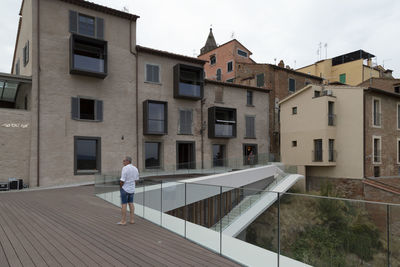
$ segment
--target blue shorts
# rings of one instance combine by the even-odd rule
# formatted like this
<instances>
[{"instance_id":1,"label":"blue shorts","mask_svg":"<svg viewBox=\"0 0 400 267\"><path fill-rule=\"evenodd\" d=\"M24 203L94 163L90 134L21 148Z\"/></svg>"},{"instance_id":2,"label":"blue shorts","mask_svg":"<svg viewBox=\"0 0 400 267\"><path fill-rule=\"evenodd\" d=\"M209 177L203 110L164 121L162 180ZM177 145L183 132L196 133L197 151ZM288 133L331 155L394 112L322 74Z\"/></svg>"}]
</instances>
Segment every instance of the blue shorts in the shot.
<instances>
[{"instance_id":1,"label":"blue shorts","mask_svg":"<svg viewBox=\"0 0 400 267\"><path fill-rule=\"evenodd\" d=\"M134 193L127 193L124 189L120 188L121 204L124 204L133 203L134 195Z\"/></svg>"}]
</instances>

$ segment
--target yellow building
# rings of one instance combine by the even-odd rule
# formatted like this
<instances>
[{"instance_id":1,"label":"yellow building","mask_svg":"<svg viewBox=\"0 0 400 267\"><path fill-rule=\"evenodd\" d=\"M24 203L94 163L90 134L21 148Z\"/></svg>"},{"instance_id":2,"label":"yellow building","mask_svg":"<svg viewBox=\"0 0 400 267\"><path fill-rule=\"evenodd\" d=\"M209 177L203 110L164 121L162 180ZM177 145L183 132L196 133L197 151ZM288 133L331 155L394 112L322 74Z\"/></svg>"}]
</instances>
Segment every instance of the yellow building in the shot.
<instances>
[{"instance_id":1,"label":"yellow building","mask_svg":"<svg viewBox=\"0 0 400 267\"><path fill-rule=\"evenodd\" d=\"M391 77L391 70L386 70L381 66L373 66L372 60L375 56L362 50L358 50L353 52L341 55L330 59L322 60L310 65L297 69L297 71L312 75L321 77L325 79L327 83L339 82L341 83L355 86L371 78L380 78L388 76Z\"/></svg>"}]
</instances>

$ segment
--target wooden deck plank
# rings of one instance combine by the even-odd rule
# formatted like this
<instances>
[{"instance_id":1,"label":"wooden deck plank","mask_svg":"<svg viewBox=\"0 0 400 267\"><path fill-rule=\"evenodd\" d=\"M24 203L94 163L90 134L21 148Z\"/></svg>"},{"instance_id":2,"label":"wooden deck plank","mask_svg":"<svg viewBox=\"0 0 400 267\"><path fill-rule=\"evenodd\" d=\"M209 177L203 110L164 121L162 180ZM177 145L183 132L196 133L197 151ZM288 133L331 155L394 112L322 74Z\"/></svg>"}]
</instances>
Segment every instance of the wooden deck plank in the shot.
<instances>
[{"instance_id":1,"label":"wooden deck plank","mask_svg":"<svg viewBox=\"0 0 400 267\"><path fill-rule=\"evenodd\" d=\"M29 240L30 239L27 239L22 231L21 227L21 223L17 220L13 220L8 216L4 216L4 218L5 222L9 225L10 229L15 233L15 235L29 256L34 266L47 266L47 265L43 259L38 253ZM8 208L3 204L0 203L0 210L5 211L7 211L7 214L10 215Z\"/></svg>"},{"instance_id":2,"label":"wooden deck plank","mask_svg":"<svg viewBox=\"0 0 400 267\"><path fill-rule=\"evenodd\" d=\"M5 266L3 267L10 266L7 259L6 255L3 249L3 247L1 243L1 237L0 240L0 266ZM1 235L1 230L0 233Z\"/></svg>"},{"instance_id":3,"label":"wooden deck plank","mask_svg":"<svg viewBox=\"0 0 400 267\"><path fill-rule=\"evenodd\" d=\"M7 209L7 217L0 221L0 257L3 244L9 249L3 249L7 259L13 258L12 249L18 261L20 254L15 252L13 245L19 241L19 248L15 251L20 252L21 248L25 248L26 252L36 265L45 264L52 266L51 262L64 266L133 266L238 266L237 264L150 222L136 216L136 224L122 227L115 224L120 218L120 209L94 196L94 186L89 186L50 190L43 190L0 194L0 203L6 203ZM10 241L3 228L8 226L8 230L22 232L11 235L16 240ZM39 246L33 251L29 244L33 245L36 241ZM16 225L11 225L13 221ZM41 262L38 256L42 258Z\"/></svg>"}]
</instances>

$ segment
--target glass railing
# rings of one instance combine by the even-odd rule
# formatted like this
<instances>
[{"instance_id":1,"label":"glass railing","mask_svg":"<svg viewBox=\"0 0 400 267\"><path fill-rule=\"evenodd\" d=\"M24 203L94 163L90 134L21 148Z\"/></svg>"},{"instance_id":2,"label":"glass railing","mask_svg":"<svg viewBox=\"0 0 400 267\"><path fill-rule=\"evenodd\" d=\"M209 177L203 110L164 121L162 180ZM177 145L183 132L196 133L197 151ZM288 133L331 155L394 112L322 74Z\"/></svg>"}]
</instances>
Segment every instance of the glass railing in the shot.
<instances>
[{"instance_id":1,"label":"glass railing","mask_svg":"<svg viewBox=\"0 0 400 267\"><path fill-rule=\"evenodd\" d=\"M225 124L223 124L215 123L215 136L222 137L232 137L233 135L233 125Z\"/></svg>"},{"instance_id":2,"label":"glass railing","mask_svg":"<svg viewBox=\"0 0 400 267\"><path fill-rule=\"evenodd\" d=\"M179 95L183 96L196 97L201 97L201 86L199 85L187 83L181 82L179 84Z\"/></svg>"},{"instance_id":3,"label":"glass railing","mask_svg":"<svg viewBox=\"0 0 400 267\"><path fill-rule=\"evenodd\" d=\"M136 215L152 222L224 256L247 266L400 266L400 205L295 193L293 190L287 193L274 191L296 176L288 173L295 172L296 168L282 165L267 167L276 169L274 177L269 177L254 184L237 188L211 185L201 181L191 182L168 181L144 179L137 184L134 198ZM96 194L103 199L116 205L120 205L119 187L114 176L99 176L96 182Z\"/></svg>"}]
</instances>

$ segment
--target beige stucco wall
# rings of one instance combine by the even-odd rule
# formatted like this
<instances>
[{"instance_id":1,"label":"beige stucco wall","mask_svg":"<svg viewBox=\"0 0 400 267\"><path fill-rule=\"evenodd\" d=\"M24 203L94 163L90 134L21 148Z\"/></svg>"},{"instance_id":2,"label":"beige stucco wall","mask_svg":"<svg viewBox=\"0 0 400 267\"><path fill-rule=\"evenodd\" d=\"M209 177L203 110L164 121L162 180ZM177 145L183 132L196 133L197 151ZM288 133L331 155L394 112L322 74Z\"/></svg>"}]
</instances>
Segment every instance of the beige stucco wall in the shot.
<instances>
[{"instance_id":1,"label":"beige stucco wall","mask_svg":"<svg viewBox=\"0 0 400 267\"><path fill-rule=\"evenodd\" d=\"M173 67L179 63L201 67L203 65L198 65L166 57L145 53L139 53L138 59L139 105L139 138L140 168L144 168L144 161L145 157L144 144L148 141L161 142L161 156L160 154L162 168L167 170L175 167L177 154L176 149L176 145L177 141L191 141L195 142L196 155L196 168L201 168L202 143L201 138L201 112L203 112L203 120L205 127L203 137L204 168L211 168L212 160L212 144L226 144L226 154L228 158L241 159L243 151L242 144L247 143L258 144L258 153L267 153L268 142L267 141L268 133L268 93L253 91L254 107L246 107L246 89L227 86L223 86L223 103L215 103L215 89L222 86L213 84L206 83L204 87L204 105L202 110L200 100L196 100L178 99L173 97ZM228 107L237 109L237 137L229 139L209 139L207 127L208 125L208 108L214 106ZM168 102L168 135L156 136L158 135L143 135L143 101L150 100L164 101ZM193 122L191 135L183 135L178 133L179 117L179 109L189 109L193 110ZM160 66L160 84L145 82L145 68L146 64L152 64ZM245 139L245 115L256 115L256 139Z\"/></svg>"},{"instance_id":2,"label":"beige stucco wall","mask_svg":"<svg viewBox=\"0 0 400 267\"><path fill-rule=\"evenodd\" d=\"M40 186L76 183L95 180L93 175L74 175L74 136L82 136L101 137L101 162L102 172L110 172L120 169L122 156L129 155L135 156L135 68L135 56L130 53L130 41L135 42L129 39L130 21L120 18L60 1L42 0L40 4L40 126ZM73 10L104 19L104 38L108 43L108 76L104 79L69 74L69 10ZM103 122L88 122L71 120L71 97L81 96L103 100ZM31 186L36 186L36 168L31 168ZM37 93L37 72L33 79L33 91ZM32 147L32 154L36 156L36 143ZM135 22L132 23L133 36L135 36ZM33 155L32 161L34 167L37 159ZM33 103L37 105L37 100L33 96ZM36 112L36 109L32 109L32 113Z\"/></svg>"},{"instance_id":3,"label":"beige stucco wall","mask_svg":"<svg viewBox=\"0 0 400 267\"><path fill-rule=\"evenodd\" d=\"M345 86L340 87L338 86L325 87L326 90L332 90L333 96L324 96L313 98L315 90L321 89L317 86L313 86L287 100L281 104L281 146L282 160L285 164L309 166L307 176L315 176L343 178L363 178L363 92L361 88L356 88ZM312 152L314 149L313 139L323 139L323 162L312 162ZM335 102L334 112L336 115L336 126L328 126L328 101ZM336 162L328 162L328 139L335 139L334 149L337 153ZM297 106L298 111L298 115L292 115L292 106ZM292 147L292 140L297 140L297 147Z\"/></svg>"},{"instance_id":4,"label":"beige stucco wall","mask_svg":"<svg viewBox=\"0 0 400 267\"><path fill-rule=\"evenodd\" d=\"M31 142L30 133L31 129L30 116L30 112L23 110L5 109L1 109L0 116L0 172L0 182L6 182L10 177L23 179L24 183L28 183L29 174L30 152L30 140Z\"/></svg>"}]
</instances>

